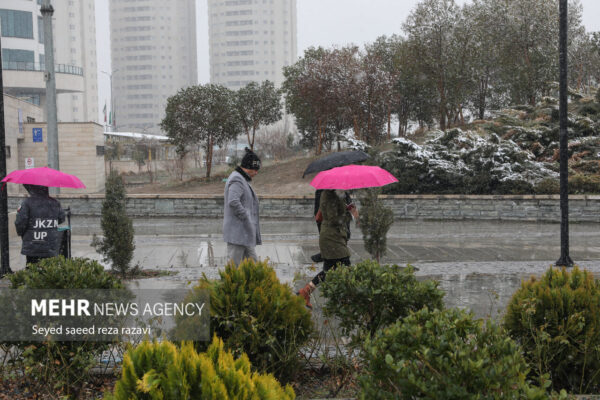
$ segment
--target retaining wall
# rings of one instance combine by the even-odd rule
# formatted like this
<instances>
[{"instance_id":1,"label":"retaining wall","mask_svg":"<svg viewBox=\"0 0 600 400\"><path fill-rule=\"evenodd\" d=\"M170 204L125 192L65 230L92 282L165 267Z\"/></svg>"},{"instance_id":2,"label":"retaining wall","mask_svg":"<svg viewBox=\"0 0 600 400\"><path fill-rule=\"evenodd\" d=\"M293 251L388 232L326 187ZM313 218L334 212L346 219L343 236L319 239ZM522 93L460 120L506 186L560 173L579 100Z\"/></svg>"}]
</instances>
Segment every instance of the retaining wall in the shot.
<instances>
[{"instance_id":1,"label":"retaining wall","mask_svg":"<svg viewBox=\"0 0 600 400\"><path fill-rule=\"evenodd\" d=\"M387 206L392 208L397 219L437 219L456 220L465 219L506 220L518 220L552 222L560 222L560 207L558 195L498 195L482 196L460 195L396 195L394 196L382 196ZM218 218L223 217L223 197L216 195L130 195L127 199L127 215L138 217L195 217ZM291 196L259 196L261 217L274 218L313 218L313 197ZM600 195L570 195L569 200L569 216L571 222L600 222ZM104 195L65 195L57 196L63 207L71 207L72 215L91 216L100 216ZM9 211L15 211L23 196L10 196L9 201Z\"/></svg>"}]
</instances>

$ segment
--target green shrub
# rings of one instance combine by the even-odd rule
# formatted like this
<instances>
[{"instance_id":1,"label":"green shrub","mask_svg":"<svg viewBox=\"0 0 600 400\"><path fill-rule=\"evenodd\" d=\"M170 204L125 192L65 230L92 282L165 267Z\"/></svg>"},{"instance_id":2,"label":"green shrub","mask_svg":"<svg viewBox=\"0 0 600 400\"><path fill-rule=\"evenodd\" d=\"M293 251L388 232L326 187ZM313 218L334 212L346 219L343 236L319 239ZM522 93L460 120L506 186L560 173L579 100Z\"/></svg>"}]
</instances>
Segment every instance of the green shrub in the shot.
<instances>
[{"instance_id":1,"label":"green shrub","mask_svg":"<svg viewBox=\"0 0 600 400\"><path fill-rule=\"evenodd\" d=\"M375 261L367 260L352 266L329 271L326 279L321 286L322 294L327 300L324 310L327 314L336 316L340 321L343 332L347 335L355 335L352 342L356 345L360 343L366 334L374 334L378 329L395 322L400 318L407 316L409 312L418 310L425 306L432 308L441 308L443 304L442 300L444 293L438 287L438 283L430 280L419 281L415 278L413 269L410 265L406 268L395 265L381 265Z\"/></svg>"},{"instance_id":2,"label":"green shrub","mask_svg":"<svg viewBox=\"0 0 600 400\"><path fill-rule=\"evenodd\" d=\"M283 388L272 375L263 375L251 372L251 365L247 356L243 353L236 361L230 352L225 351L223 341L215 337L206 352L198 354L191 343L184 343L180 349L170 342L154 343L144 342L127 352L124 357L121 377L115 386L113 393L105 396L105 400L154 399L169 400L218 400L222 399L239 400L245 399L268 400L292 400L296 397L290 385Z\"/></svg>"},{"instance_id":3,"label":"green shrub","mask_svg":"<svg viewBox=\"0 0 600 400\"><path fill-rule=\"evenodd\" d=\"M373 339L367 339L365 344L367 363L365 374L360 379L361 399L444 399L448 400L481 399L547 399L545 391L526 382L528 368L517 344L513 341L496 325L488 321L485 325L464 311L456 309L430 311L424 308L379 332Z\"/></svg>"},{"instance_id":4,"label":"green shrub","mask_svg":"<svg viewBox=\"0 0 600 400\"><path fill-rule=\"evenodd\" d=\"M299 350L307 341L313 330L312 320L302 298L293 294L289 286L280 283L273 269L264 261L244 260L237 266L231 262L221 271L219 280L211 281L204 276L188 298L193 299L202 295L198 291L208 290L210 294L210 305L211 313L210 328L211 332L224 340L225 346L239 356L243 353L247 354L253 366L259 370L273 373L277 378L286 378L294 373L298 364Z\"/></svg>"},{"instance_id":5,"label":"green shrub","mask_svg":"<svg viewBox=\"0 0 600 400\"><path fill-rule=\"evenodd\" d=\"M510 300L504 320L504 325L512 337L520 342L534 373L540 376L549 372L555 389L564 389L573 393L597 393L600 389L600 286L590 272L575 267L571 272L561 269L550 268L540 279L533 277L523 283Z\"/></svg>"},{"instance_id":6,"label":"green shrub","mask_svg":"<svg viewBox=\"0 0 600 400\"><path fill-rule=\"evenodd\" d=\"M126 277L131 271L130 265L135 247L134 242L134 231L131 219L126 215L126 195L125 188L122 177L113 171L111 172L106 181L106 192L102 207L101 226L103 233L103 238L101 239L94 235L91 245L104 257L103 261L111 263L113 270L119 273L122 277Z\"/></svg>"},{"instance_id":7,"label":"green shrub","mask_svg":"<svg viewBox=\"0 0 600 400\"><path fill-rule=\"evenodd\" d=\"M560 183L558 179L550 178L546 178L537 183L534 188L534 192L537 194L560 194Z\"/></svg>"},{"instance_id":8,"label":"green shrub","mask_svg":"<svg viewBox=\"0 0 600 400\"><path fill-rule=\"evenodd\" d=\"M593 117L599 114L600 114L600 104L596 103L589 103L581 106L578 111L581 114L585 116Z\"/></svg>"},{"instance_id":9,"label":"green shrub","mask_svg":"<svg viewBox=\"0 0 600 400\"><path fill-rule=\"evenodd\" d=\"M50 340L43 342L28 343L22 342L16 345L22 350L23 362L26 375L53 393L60 392L76 399L83 383L89 380L89 371L96 363L95 357L108 348L108 343L98 342L63 342ZM118 279L107 273L101 265L94 261L80 258L68 259L60 256L41 260L36 264L32 264L26 269L9 276L12 288L41 289L122 289L123 285Z\"/></svg>"},{"instance_id":10,"label":"green shrub","mask_svg":"<svg viewBox=\"0 0 600 400\"><path fill-rule=\"evenodd\" d=\"M574 174L576 175L569 176L569 180L568 184L569 188L569 193L574 194L595 194L600 193L600 177L580 174Z\"/></svg>"},{"instance_id":11,"label":"green shrub","mask_svg":"<svg viewBox=\"0 0 600 400\"><path fill-rule=\"evenodd\" d=\"M381 257L387 252L387 233L393 223L393 212L390 208L385 206L382 200L378 196L382 191L375 189L366 190L364 195L360 199L361 206L360 215L360 228L362 232L365 249L379 262Z\"/></svg>"}]
</instances>

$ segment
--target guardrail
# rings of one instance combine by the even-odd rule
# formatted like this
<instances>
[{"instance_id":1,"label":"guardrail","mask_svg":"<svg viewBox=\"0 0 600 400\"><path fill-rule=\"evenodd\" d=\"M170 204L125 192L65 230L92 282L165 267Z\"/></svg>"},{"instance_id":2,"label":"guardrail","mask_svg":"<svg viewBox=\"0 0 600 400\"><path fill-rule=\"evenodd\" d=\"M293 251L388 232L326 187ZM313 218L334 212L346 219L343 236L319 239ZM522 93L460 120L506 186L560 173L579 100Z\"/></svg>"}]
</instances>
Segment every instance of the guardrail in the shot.
<instances>
[{"instance_id":1,"label":"guardrail","mask_svg":"<svg viewBox=\"0 0 600 400\"><path fill-rule=\"evenodd\" d=\"M45 63L24 62L4 61L2 63L2 69L5 70L28 71L46 71ZM55 72L83 76L83 68L71 65L61 64L55 64Z\"/></svg>"}]
</instances>

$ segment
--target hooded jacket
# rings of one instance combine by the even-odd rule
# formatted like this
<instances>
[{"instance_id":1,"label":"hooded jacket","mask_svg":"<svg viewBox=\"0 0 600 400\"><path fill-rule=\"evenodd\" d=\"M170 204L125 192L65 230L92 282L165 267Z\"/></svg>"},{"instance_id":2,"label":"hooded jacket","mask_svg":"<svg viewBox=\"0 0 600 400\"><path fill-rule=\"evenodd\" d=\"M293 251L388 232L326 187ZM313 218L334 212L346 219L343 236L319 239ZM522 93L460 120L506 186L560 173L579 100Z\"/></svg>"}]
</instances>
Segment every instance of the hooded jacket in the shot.
<instances>
[{"instance_id":1,"label":"hooded jacket","mask_svg":"<svg viewBox=\"0 0 600 400\"><path fill-rule=\"evenodd\" d=\"M22 237L22 247L21 254L28 256L41 257L52 257L58 255L60 244L60 235L57 229L59 224L65 221L65 214L61 207L59 201L49 196L47 187L30 185L25 186L31 196L23 200L17 211L15 223L17 234Z\"/></svg>"}]
</instances>

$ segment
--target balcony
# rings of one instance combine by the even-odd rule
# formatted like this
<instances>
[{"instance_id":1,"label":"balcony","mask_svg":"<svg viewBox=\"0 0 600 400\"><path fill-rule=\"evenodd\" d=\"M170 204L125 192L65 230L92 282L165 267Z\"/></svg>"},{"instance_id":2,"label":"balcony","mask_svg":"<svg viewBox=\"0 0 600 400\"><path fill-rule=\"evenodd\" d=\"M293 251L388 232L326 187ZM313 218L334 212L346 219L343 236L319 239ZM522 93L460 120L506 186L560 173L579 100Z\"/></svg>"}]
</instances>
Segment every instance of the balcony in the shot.
<instances>
[{"instance_id":1,"label":"balcony","mask_svg":"<svg viewBox=\"0 0 600 400\"><path fill-rule=\"evenodd\" d=\"M45 95L46 87L46 82L44 78L45 68L45 63L21 62L2 61L3 79L5 93L20 96L24 94L34 94ZM59 64L55 64L55 70L56 94L84 92L84 87L83 68L71 65Z\"/></svg>"},{"instance_id":2,"label":"balcony","mask_svg":"<svg viewBox=\"0 0 600 400\"><path fill-rule=\"evenodd\" d=\"M2 61L2 70L21 71L45 71L45 63L22 62L6 61ZM83 68L75 66L63 64L55 64L55 72L58 73L70 74L83 76Z\"/></svg>"}]
</instances>

